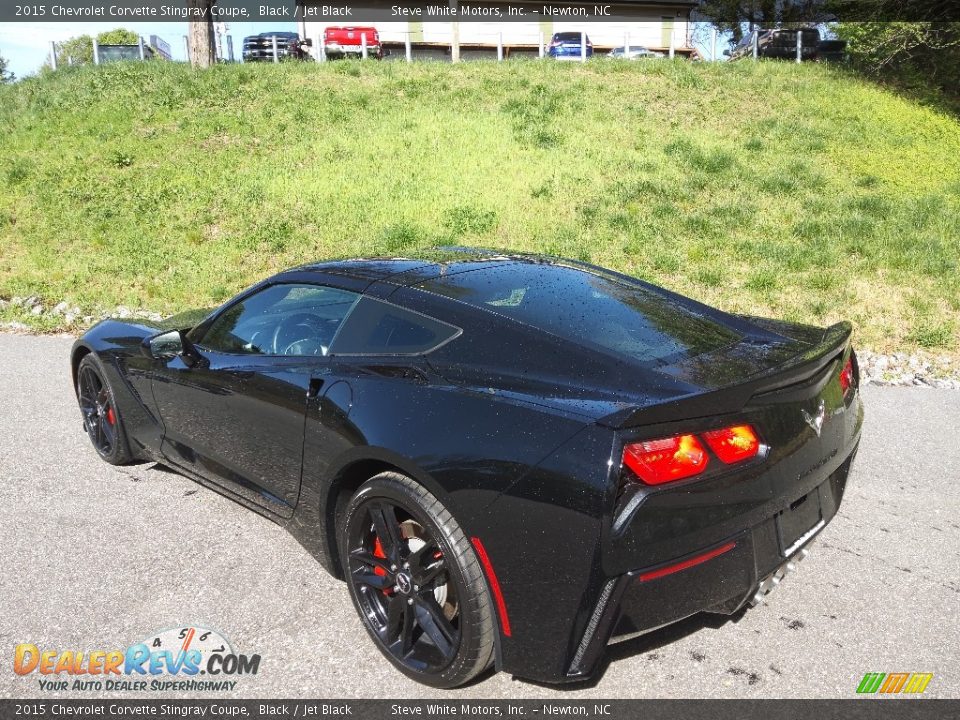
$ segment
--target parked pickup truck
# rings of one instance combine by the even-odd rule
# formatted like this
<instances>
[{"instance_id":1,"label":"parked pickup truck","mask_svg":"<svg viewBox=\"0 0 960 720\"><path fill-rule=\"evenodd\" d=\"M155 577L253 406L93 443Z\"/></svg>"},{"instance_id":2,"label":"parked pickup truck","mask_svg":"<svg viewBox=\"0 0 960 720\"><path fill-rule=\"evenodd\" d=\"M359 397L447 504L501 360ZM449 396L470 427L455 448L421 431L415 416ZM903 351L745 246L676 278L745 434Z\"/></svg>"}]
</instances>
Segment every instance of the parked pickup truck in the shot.
<instances>
[{"instance_id":1,"label":"parked pickup truck","mask_svg":"<svg viewBox=\"0 0 960 720\"><path fill-rule=\"evenodd\" d=\"M793 60L796 56L797 34L801 33L801 59L805 61L842 61L845 57L846 42L837 40L822 40L819 31L815 28L790 29L785 28L755 30L745 35L733 49L727 52L731 60L735 60L752 57L755 41L757 48L757 56L761 58L773 58Z\"/></svg>"},{"instance_id":2,"label":"parked pickup truck","mask_svg":"<svg viewBox=\"0 0 960 720\"><path fill-rule=\"evenodd\" d=\"M242 57L244 62L272 62L274 58L274 38L276 38L277 60L283 60L291 59L304 60L309 59L309 55L305 48L310 42L301 40L296 32L275 31L277 32L267 32L245 37L243 41Z\"/></svg>"},{"instance_id":3,"label":"parked pickup truck","mask_svg":"<svg viewBox=\"0 0 960 720\"><path fill-rule=\"evenodd\" d=\"M350 26L348 27L327 27L324 32L324 50L328 58L361 57L363 50L363 42L365 37L368 57L379 59L383 57L383 50L377 29L371 26Z\"/></svg>"}]
</instances>

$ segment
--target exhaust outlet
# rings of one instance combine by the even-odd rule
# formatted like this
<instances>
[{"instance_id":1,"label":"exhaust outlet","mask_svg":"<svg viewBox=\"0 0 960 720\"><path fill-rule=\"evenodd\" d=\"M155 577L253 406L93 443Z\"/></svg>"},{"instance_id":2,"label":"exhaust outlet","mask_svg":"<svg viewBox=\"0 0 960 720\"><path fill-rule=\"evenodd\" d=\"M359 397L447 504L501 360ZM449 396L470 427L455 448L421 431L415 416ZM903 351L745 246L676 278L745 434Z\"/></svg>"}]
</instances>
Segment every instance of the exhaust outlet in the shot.
<instances>
[{"instance_id":1,"label":"exhaust outlet","mask_svg":"<svg viewBox=\"0 0 960 720\"><path fill-rule=\"evenodd\" d=\"M761 581L755 593L748 602L751 607L754 607L762 602L765 597L782 582L786 575L795 571L798 567L798 563L807 557L809 553L808 548L801 548L795 555L782 564L770 575Z\"/></svg>"}]
</instances>

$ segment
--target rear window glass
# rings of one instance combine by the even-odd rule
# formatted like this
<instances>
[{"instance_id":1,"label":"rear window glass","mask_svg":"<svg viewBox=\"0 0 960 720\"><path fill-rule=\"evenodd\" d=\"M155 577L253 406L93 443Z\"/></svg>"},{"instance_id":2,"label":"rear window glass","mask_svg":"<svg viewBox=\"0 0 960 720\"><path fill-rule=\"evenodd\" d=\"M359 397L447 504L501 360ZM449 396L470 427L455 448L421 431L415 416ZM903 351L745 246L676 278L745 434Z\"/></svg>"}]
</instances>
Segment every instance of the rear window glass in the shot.
<instances>
[{"instance_id":1,"label":"rear window glass","mask_svg":"<svg viewBox=\"0 0 960 720\"><path fill-rule=\"evenodd\" d=\"M567 340L626 357L635 361L652 364L664 363L682 357L699 355L736 342L741 337L731 329L697 313L680 303L650 290L638 283L598 275L572 267L521 263L441 277L421 284L421 288L478 306L541 329Z\"/></svg>"},{"instance_id":2,"label":"rear window glass","mask_svg":"<svg viewBox=\"0 0 960 720\"><path fill-rule=\"evenodd\" d=\"M423 315L365 296L357 304L338 334L331 349L333 355L376 354L419 354L426 353L460 334L459 328Z\"/></svg>"}]
</instances>

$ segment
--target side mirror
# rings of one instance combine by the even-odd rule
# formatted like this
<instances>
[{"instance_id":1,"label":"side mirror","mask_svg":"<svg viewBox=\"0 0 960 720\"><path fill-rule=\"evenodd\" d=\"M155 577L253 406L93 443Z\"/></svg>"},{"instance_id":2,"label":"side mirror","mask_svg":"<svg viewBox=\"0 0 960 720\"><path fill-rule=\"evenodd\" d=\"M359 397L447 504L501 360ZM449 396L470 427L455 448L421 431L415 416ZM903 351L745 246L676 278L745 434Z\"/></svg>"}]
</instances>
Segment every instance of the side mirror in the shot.
<instances>
[{"instance_id":1,"label":"side mirror","mask_svg":"<svg viewBox=\"0 0 960 720\"><path fill-rule=\"evenodd\" d=\"M154 359L169 359L181 354L184 349L184 338L182 332L178 330L174 330L145 338L141 345L141 351L146 357Z\"/></svg>"},{"instance_id":2,"label":"side mirror","mask_svg":"<svg viewBox=\"0 0 960 720\"><path fill-rule=\"evenodd\" d=\"M174 330L145 338L141 345L141 351L147 358L162 360L168 360L179 356L188 367L193 367L201 363L204 359L196 350L183 331L179 330Z\"/></svg>"},{"instance_id":3,"label":"side mirror","mask_svg":"<svg viewBox=\"0 0 960 720\"><path fill-rule=\"evenodd\" d=\"M728 49L727 49L722 52L722 55L728 57L731 55L731 51Z\"/></svg>"}]
</instances>

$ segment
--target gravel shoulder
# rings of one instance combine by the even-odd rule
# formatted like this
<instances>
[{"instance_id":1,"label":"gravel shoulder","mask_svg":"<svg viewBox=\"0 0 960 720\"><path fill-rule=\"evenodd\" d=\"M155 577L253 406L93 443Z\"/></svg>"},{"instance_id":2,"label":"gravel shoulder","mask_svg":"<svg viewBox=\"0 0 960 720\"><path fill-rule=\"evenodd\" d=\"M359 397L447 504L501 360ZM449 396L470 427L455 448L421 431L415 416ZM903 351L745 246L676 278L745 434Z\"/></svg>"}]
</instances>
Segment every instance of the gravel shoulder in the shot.
<instances>
[{"instance_id":1,"label":"gravel shoulder","mask_svg":"<svg viewBox=\"0 0 960 720\"><path fill-rule=\"evenodd\" d=\"M388 666L367 639L342 584L331 579L284 530L219 495L149 463L117 470L101 462L86 442L72 395L67 364L71 338L0 334L0 356L6 412L0 415L0 645L8 654L17 643L30 642L49 649L121 649L162 629L197 624L220 630L239 652L263 656L259 674L239 680L235 697L363 697L428 698L442 695L414 684ZM960 633L956 619L960 592L960 484L960 392L927 388L868 386L863 390L867 413L861 448L844 505L799 568L761 606L728 623L699 617L610 649L608 667L595 683L559 689L514 680L505 674L488 675L472 686L442 694L446 698L536 698L549 699L661 697L851 697L865 672L934 672L925 696L960 697ZM0 672L0 697L40 696L36 676L15 676L9 654ZM91 697L99 693L64 692L59 697Z\"/></svg>"}]
</instances>

